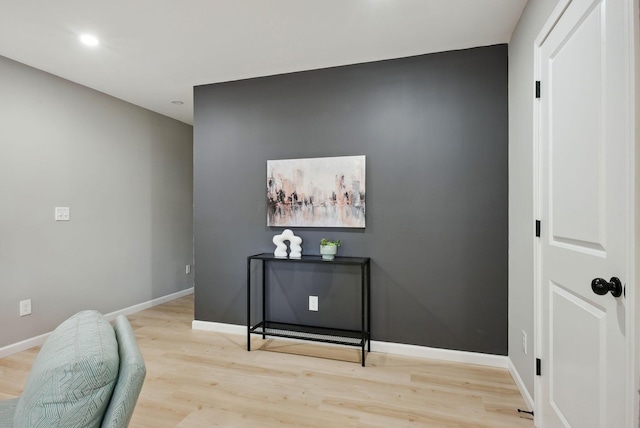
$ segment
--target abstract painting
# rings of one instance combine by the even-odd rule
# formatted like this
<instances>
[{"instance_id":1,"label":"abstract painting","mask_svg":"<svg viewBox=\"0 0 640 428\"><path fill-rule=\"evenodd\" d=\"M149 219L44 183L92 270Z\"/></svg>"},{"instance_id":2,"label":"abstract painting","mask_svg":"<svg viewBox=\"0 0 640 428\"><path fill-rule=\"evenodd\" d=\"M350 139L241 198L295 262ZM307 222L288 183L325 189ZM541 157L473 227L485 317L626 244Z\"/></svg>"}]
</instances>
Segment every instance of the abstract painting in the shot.
<instances>
[{"instance_id":1,"label":"abstract painting","mask_svg":"<svg viewBox=\"0 0 640 428\"><path fill-rule=\"evenodd\" d=\"M275 160L267 160L267 226L308 227L335 227L364 228L366 207L365 186L365 156L345 156L339 157Z\"/></svg>"}]
</instances>

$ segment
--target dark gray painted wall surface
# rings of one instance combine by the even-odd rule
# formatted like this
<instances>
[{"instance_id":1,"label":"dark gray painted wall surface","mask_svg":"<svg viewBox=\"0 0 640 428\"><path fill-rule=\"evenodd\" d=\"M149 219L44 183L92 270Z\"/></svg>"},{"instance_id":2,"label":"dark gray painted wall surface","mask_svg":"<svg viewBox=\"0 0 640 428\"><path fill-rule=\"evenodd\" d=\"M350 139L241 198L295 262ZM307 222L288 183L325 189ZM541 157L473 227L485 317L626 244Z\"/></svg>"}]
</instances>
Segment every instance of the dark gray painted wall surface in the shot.
<instances>
[{"instance_id":1,"label":"dark gray painted wall surface","mask_svg":"<svg viewBox=\"0 0 640 428\"><path fill-rule=\"evenodd\" d=\"M303 240L303 254L319 254L318 241L323 237L341 239L340 255L372 257L372 340L507 355L507 141L508 137L507 72L507 45L486 47L196 87L194 141L195 319L244 325L246 318L246 256L261 252L273 252L272 237L283 229L266 227L266 160L273 159L366 155L367 229L326 229L292 228ZM314 265L301 267L281 263L268 272L273 319L351 327L358 325L358 271ZM318 295L320 311L308 312L308 295Z\"/></svg>"}]
</instances>

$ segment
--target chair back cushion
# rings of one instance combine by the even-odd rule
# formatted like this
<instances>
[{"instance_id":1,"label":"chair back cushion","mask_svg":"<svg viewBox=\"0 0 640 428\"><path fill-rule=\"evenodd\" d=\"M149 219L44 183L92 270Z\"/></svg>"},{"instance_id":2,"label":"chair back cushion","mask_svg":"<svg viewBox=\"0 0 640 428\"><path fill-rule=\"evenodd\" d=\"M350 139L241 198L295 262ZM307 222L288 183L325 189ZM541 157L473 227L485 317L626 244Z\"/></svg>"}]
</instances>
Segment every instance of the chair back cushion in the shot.
<instances>
[{"instance_id":1,"label":"chair back cushion","mask_svg":"<svg viewBox=\"0 0 640 428\"><path fill-rule=\"evenodd\" d=\"M96 311L84 311L76 314L59 325L46 340L33 365L23 393L18 402L13 422L16 428L28 427L33 428L40 427L91 428L100 426L117 380L119 365L118 346L113 328L103 315Z\"/></svg>"},{"instance_id":2,"label":"chair back cushion","mask_svg":"<svg viewBox=\"0 0 640 428\"><path fill-rule=\"evenodd\" d=\"M114 326L119 349L120 359L120 364L118 380L102 424L102 428L122 428L127 427L130 420L139 395L142 388L146 372L145 364L137 343L134 333L129 322L125 316L121 315L116 318Z\"/></svg>"}]
</instances>

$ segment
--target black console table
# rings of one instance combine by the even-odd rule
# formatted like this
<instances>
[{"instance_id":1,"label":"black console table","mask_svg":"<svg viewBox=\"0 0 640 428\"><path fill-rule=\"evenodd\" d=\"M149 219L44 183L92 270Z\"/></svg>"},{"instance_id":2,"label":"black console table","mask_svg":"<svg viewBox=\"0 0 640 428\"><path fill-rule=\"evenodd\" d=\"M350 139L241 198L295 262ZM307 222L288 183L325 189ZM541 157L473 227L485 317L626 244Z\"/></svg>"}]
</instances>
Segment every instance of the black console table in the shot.
<instances>
[{"instance_id":1,"label":"black console table","mask_svg":"<svg viewBox=\"0 0 640 428\"><path fill-rule=\"evenodd\" d=\"M362 366L365 367L365 345L367 345L367 351L370 352L370 258L360 257L337 257L332 261L323 261L321 256L303 255L300 259L278 258L270 253L263 253L247 257L247 350L251 351L251 334L263 335L263 339L267 336L282 337L360 347L362 352ZM314 263L328 265L348 265L360 267L361 289L361 330L340 329L276 322L266 319L266 285L265 278L266 264L275 263ZM253 260L261 262L262 292L262 321L251 326L251 268Z\"/></svg>"}]
</instances>

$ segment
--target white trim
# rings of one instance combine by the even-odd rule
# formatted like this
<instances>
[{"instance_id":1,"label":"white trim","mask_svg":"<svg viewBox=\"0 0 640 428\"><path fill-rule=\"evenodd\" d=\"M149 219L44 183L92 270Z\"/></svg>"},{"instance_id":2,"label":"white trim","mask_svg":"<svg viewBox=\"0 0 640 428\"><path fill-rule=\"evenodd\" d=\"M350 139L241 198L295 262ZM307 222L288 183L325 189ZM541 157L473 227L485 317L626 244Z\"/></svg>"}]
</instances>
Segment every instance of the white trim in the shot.
<instances>
[{"instance_id":1,"label":"white trim","mask_svg":"<svg viewBox=\"0 0 640 428\"><path fill-rule=\"evenodd\" d=\"M24 351L34 347L42 345L46 339L51 333L50 332L35 337L24 340L23 341L0 348L0 358L2 358Z\"/></svg>"},{"instance_id":2,"label":"white trim","mask_svg":"<svg viewBox=\"0 0 640 428\"><path fill-rule=\"evenodd\" d=\"M535 403L532 397L527 389L525 384L510 358L508 358L508 369L525 402L526 407L527 405L527 410L533 411Z\"/></svg>"},{"instance_id":3,"label":"white trim","mask_svg":"<svg viewBox=\"0 0 640 428\"><path fill-rule=\"evenodd\" d=\"M627 390L628 426L637 426L640 409L640 404L638 400L638 364L637 360L638 332L636 324L638 319L638 287L637 283L638 273L637 249L639 228L638 209L639 200L637 196L638 180L640 173L638 163L638 149L640 125L638 111L639 99L638 85L640 77L640 54L638 54L638 45L640 33L640 3L636 0L626 0L625 5L625 16L627 20L628 31L626 43L627 53L629 61L629 103L626 109L628 116L627 131L630 142L628 158L630 171L629 184L629 212L631 229L627 235L629 239L629 269L627 273L629 277L626 285L627 311L627 372L628 386Z\"/></svg>"},{"instance_id":4,"label":"white trim","mask_svg":"<svg viewBox=\"0 0 640 428\"><path fill-rule=\"evenodd\" d=\"M634 265L631 271L632 278L628 283L634 286L627 289L627 296L629 303L630 312L628 320L628 333L631 342L629 348L629 358L631 374L630 379L635 380L631 383L628 395L632 403L632 421L640 421L640 403L638 399L638 391L640 387L640 360L638 362L640 341L640 329L636 326L640 315L640 294L636 281L639 276L640 264L637 259L640 254L638 250L640 229L640 198L634 196L632 219L635 228L634 233L630 236L633 241L631 248L631 259ZM631 193L635 196L640 183L640 154L638 148L640 144L640 54L638 50L640 46L640 2L633 1L629 12L631 23L630 49L632 53L631 70L631 92L634 96L630 111L630 116L634 126L632 128L634 142L633 146L635 151L633 158L635 162Z\"/></svg>"},{"instance_id":5,"label":"white trim","mask_svg":"<svg viewBox=\"0 0 640 428\"><path fill-rule=\"evenodd\" d=\"M174 293L158 298L122 309L105 315L106 318L111 321L119 315L127 315L135 313L188 295L193 294L195 288L191 287L191 288ZM34 347L42 345L51 333L49 332L44 334L9 345L0 348L0 358L2 358L27 350Z\"/></svg>"},{"instance_id":6,"label":"white trim","mask_svg":"<svg viewBox=\"0 0 640 428\"><path fill-rule=\"evenodd\" d=\"M207 321L193 320L192 323L192 329L197 330L230 334L247 334L247 327L241 325L212 322Z\"/></svg>"},{"instance_id":7,"label":"white trim","mask_svg":"<svg viewBox=\"0 0 640 428\"><path fill-rule=\"evenodd\" d=\"M143 310L180 298L194 293L194 288L192 287L187 289L164 296L145 302L128 307L120 310L105 314L105 316L109 321L114 320L117 316L122 315L128 315L139 312Z\"/></svg>"},{"instance_id":8,"label":"white trim","mask_svg":"<svg viewBox=\"0 0 640 428\"><path fill-rule=\"evenodd\" d=\"M371 341L371 348L372 352L376 352L430 359L442 360L446 361L480 365L501 368L508 368L508 357L504 356L462 351L433 348L421 346L377 341ZM247 334L247 326L232 324L194 320L192 323L192 329L219 333L245 335Z\"/></svg>"},{"instance_id":9,"label":"white trim","mask_svg":"<svg viewBox=\"0 0 640 428\"><path fill-rule=\"evenodd\" d=\"M557 5L551 13L544 25L540 30L534 42L535 47L541 47L544 42L573 0L559 0Z\"/></svg>"},{"instance_id":10,"label":"white trim","mask_svg":"<svg viewBox=\"0 0 640 428\"><path fill-rule=\"evenodd\" d=\"M542 250L542 237L533 239L533 272L534 300L533 304L534 340L533 358L540 357L543 351L542 304L541 266ZM544 220L548 222L547 218L542 219L541 204L540 172L541 164L540 154L541 124L541 100L532 96L533 110L533 142L532 146L533 152L533 211L534 220ZM573 0L560 0L547 19L535 39L533 52L534 56L533 72L535 81L541 80L542 72L542 65L541 52L543 44L572 1ZM534 426L540 426L541 422L542 402L541 398L542 382L540 376L534 376L534 400L527 394L534 407ZM546 226L543 223L543 234Z\"/></svg>"},{"instance_id":11,"label":"white trim","mask_svg":"<svg viewBox=\"0 0 640 428\"><path fill-rule=\"evenodd\" d=\"M508 357L504 356L464 351L452 350L413 345L386 342L372 341L372 352L380 352L398 355L418 357L421 358L441 360L452 362L481 365L485 366L501 368L507 368Z\"/></svg>"}]
</instances>

